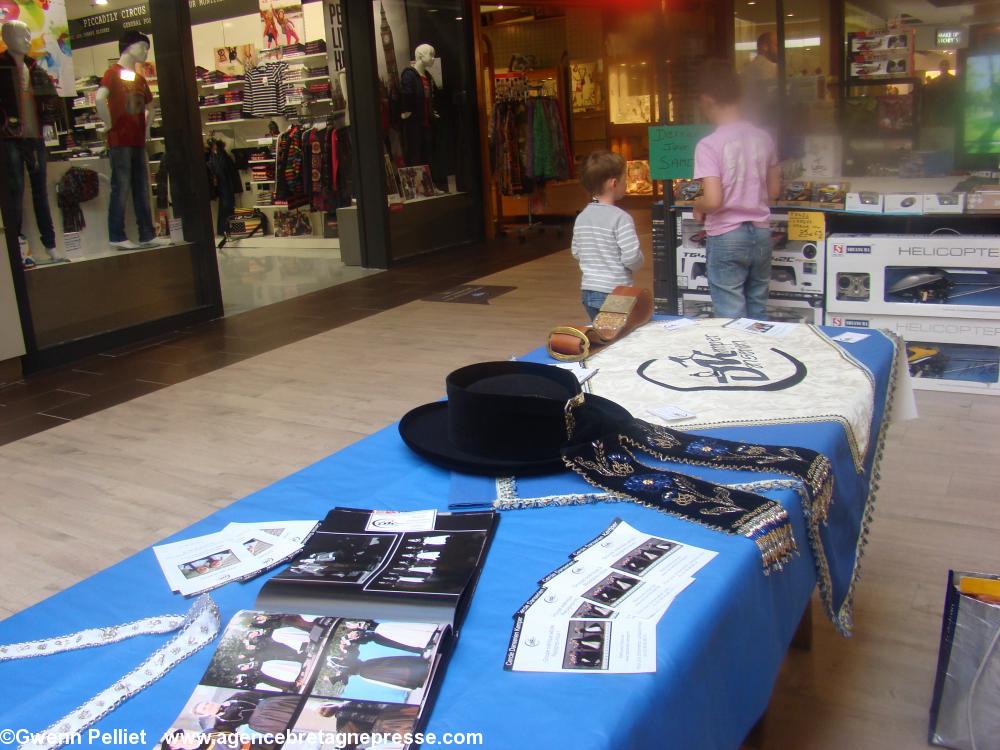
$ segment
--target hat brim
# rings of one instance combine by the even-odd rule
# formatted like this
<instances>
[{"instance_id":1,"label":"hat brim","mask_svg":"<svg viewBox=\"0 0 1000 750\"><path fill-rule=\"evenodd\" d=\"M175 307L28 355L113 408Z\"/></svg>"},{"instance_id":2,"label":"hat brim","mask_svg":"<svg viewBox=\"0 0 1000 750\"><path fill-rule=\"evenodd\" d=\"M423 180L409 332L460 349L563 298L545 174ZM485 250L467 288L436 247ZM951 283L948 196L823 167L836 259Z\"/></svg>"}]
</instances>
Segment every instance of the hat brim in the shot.
<instances>
[{"instance_id":1,"label":"hat brim","mask_svg":"<svg viewBox=\"0 0 1000 750\"><path fill-rule=\"evenodd\" d=\"M449 429L448 402L443 401L423 405L409 412L399 422L399 433L405 444L414 452L434 464L456 472L492 476L528 476L556 473L566 468L559 453L541 460L510 460L490 458L464 452L452 444L448 439ZM620 405L603 397L586 394L584 405L577 409L586 411L586 423L608 425L607 431L613 430L615 424L631 419L631 414ZM589 439L595 439L601 435L595 434Z\"/></svg>"}]
</instances>

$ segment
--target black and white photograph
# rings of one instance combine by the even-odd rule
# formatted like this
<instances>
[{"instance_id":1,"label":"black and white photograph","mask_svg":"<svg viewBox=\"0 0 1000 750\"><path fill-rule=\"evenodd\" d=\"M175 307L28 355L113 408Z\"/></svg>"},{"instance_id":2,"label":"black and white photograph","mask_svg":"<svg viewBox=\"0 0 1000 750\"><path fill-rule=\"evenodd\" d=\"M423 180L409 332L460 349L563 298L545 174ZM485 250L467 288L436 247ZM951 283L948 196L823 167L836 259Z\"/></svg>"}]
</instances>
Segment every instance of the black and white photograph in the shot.
<instances>
[{"instance_id":1,"label":"black and white photograph","mask_svg":"<svg viewBox=\"0 0 1000 750\"><path fill-rule=\"evenodd\" d=\"M213 747L239 747L253 739L253 747L265 750L280 747L280 743L261 743L260 735L284 733L290 728L303 702L303 697L295 695L276 695L257 691L215 687L203 684L198 686L170 728L163 734L159 747L163 750L208 750Z\"/></svg>"},{"instance_id":2,"label":"black and white photograph","mask_svg":"<svg viewBox=\"0 0 1000 750\"><path fill-rule=\"evenodd\" d=\"M613 609L587 602L584 602L577 610L573 612L572 617L582 619L609 619L613 617L615 613Z\"/></svg>"},{"instance_id":3,"label":"black and white photograph","mask_svg":"<svg viewBox=\"0 0 1000 750\"><path fill-rule=\"evenodd\" d=\"M678 547L677 543L662 539L650 538L642 544L629 552L610 565L614 569L641 577L650 569L658 563Z\"/></svg>"},{"instance_id":4,"label":"black and white photograph","mask_svg":"<svg viewBox=\"0 0 1000 750\"><path fill-rule=\"evenodd\" d=\"M201 558L180 564L178 568L184 577L189 580L194 579L211 572L232 566L241 561L231 550L227 549L214 554L208 555Z\"/></svg>"},{"instance_id":5,"label":"black and white photograph","mask_svg":"<svg viewBox=\"0 0 1000 750\"><path fill-rule=\"evenodd\" d=\"M441 627L434 624L407 623L379 623L368 620L341 620L334 629L318 666L316 679L310 691L313 696L416 705L422 701L442 633Z\"/></svg>"},{"instance_id":6,"label":"black and white photograph","mask_svg":"<svg viewBox=\"0 0 1000 750\"><path fill-rule=\"evenodd\" d=\"M366 750L370 746L348 743L349 735L403 735L414 732L420 710L419 706L394 704L379 702L334 700L323 698L310 698L305 703L301 712L292 729L292 739L283 746L288 750ZM379 750L403 750L403 744L389 742L378 745ZM331 740L325 743L320 738Z\"/></svg>"},{"instance_id":7,"label":"black and white photograph","mask_svg":"<svg viewBox=\"0 0 1000 750\"><path fill-rule=\"evenodd\" d=\"M610 627L610 623L602 622L570 620L568 629L562 667L566 669L599 670L606 668L607 654L607 641Z\"/></svg>"},{"instance_id":8,"label":"black and white photograph","mask_svg":"<svg viewBox=\"0 0 1000 750\"><path fill-rule=\"evenodd\" d=\"M430 532L404 534L388 562L375 578L366 585L366 590L381 591L396 591L412 593L458 595L463 591L482 553L486 531L434 531Z\"/></svg>"},{"instance_id":9,"label":"black and white photograph","mask_svg":"<svg viewBox=\"0 0 1000 750\"><path fill-rule=\"evenodd\" d=\"M231 622L222 636L215 654L202 680L205 684L267 692L301 693L310 680L335 618L295 615L274 615L244 611Z\"/></svg>"},{"instance_id":10,"label":"black and white photograph","mask_svg":"<svg viewBox=\"0 0 1000 750\"><path fill-rule=\"evenodd\" d=\"M294 560L287 570L279 575L279 579L328 581L338 583L361 584L368 580L382 565L396 539L396 535L384 534L322 533L314 534L301 556Z\"/></svg>"},{"instance_id":11,"label":"black and white photograph","mask_svg":"<svg viewBox=\"0 0 1000 750\"><path fill-rule=\"evenodd\" d=\"M621 601L643 583L640 579L627 575L614 573L605 577L583 594L582 598L600 605L614 606Z\"/></svg>"}]
</instances>

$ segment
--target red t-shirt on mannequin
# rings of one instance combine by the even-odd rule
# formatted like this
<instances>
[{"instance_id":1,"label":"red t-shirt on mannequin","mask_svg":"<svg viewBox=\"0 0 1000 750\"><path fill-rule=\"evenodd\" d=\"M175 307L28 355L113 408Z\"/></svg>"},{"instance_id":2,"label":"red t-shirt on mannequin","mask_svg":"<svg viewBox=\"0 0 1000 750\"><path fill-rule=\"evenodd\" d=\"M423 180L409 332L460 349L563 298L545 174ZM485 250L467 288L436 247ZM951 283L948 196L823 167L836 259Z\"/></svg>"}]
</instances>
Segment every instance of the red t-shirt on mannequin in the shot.
<instances>
[{"instance_id":1,"label":"red t-shirt on mannequin","mask_svg":"<svg viewBox=\"0 0 1000 750\"><path fill-rule=\"evenodd\" d=\"M124 80L121 75L126 69L116 62L108 68L101 81L101 85L109 90L108 105L111 114L112 124L108 134L108 143L109 147L126 146L142 147L146 140L146 107L153 97L145 78L136 72L134 80Z\"/></svg>"}]
</instances>

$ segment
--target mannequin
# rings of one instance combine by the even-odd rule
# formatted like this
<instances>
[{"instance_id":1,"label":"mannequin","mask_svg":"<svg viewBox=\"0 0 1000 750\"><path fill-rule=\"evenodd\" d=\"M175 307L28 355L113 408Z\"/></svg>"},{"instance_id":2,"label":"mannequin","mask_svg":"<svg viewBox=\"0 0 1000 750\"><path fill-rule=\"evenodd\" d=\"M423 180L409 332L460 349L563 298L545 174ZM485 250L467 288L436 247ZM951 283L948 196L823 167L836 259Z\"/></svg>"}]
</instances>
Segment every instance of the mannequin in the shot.
<instances>
[{"instance_id":1,"label":"mannequin","mask_svg":"<svg viewBox=\"0 0 1000 750\"><path fill-rule=\"evenodd\" d=\"M156 238L150 214L148 175L145 147L150 131L152 94L144 77L135 72L136 63L146 62L151 42L148 37L136 31L129 31L119 41L120 59L105 72L96 95L96 110L104 125L100 132L107 138L111 167L111 189L108 222L110 244L114 249L125 250L171 244L167 238ZM126 196L130 190L139 234L139 243L132 243L126 236L124 222Z\"/></svg>"},{"instance_id":2,"label":"mannequin","mask_svg":"<svg viewBox=\"0 0 1000 750\"><path fill-rule=\"evenodd\" d=\"M20 21L5 22L0 32L8 50L0 54L0 136L3 140L3 155L7 160L12 198L10 223L20 236L23 214L24 172L27 171L31 187L33 206L42 244L50 258L58 261L55 233L48 200L46 178L46 153L41 126L54 123L59 112L60 102L54 85L46 72L27 54L31 43L30 27Z\"/></svg>"},{"instance_id":3,"label":"mannequin","mask_svg":"<svg viewBox=\"0 0 1000 750\"><path fill-rule=\"evenodd\" d=\"M404 159L407 166L430 165L434 149L434 132L439 115L434 111L434 102L436 91L436 85L429 71L434 64L435 56L435 49L430 44L421 44L415 49L415 63L403 71L400 77L401 91L401 111Z\"/></svg>"}]
</instances>

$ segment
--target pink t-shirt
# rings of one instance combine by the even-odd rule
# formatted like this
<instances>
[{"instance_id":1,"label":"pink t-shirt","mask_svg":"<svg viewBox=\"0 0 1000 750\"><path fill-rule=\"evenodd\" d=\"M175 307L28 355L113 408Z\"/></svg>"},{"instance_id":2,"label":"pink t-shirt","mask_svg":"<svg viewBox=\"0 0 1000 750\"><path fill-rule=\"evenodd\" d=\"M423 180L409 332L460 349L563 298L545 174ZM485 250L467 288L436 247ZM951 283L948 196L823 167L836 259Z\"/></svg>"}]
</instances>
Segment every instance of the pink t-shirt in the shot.
<instances>
[{"instance_id":1,"label":"pink t-shirt","mask_svg":"<svg viewBox=\"0 0 1000 750\"><path fill-rule=\"evenodd\" d=\"M767 226L770 215L767 187L767 171L777 163L773 140L767 132L749 123L743 121L719 126L715 131L698 142L695 151L694 178L698 179L712 176L721 178L723 199L720 209L706 215L705 226L708 235L715 236L731 231L745 222L752 222L759 226Z\"/></svg>"}]
</instances>

